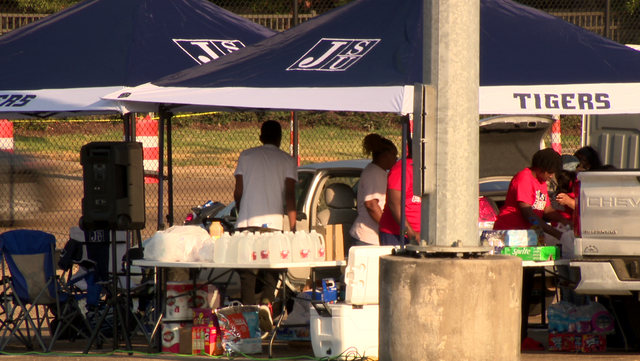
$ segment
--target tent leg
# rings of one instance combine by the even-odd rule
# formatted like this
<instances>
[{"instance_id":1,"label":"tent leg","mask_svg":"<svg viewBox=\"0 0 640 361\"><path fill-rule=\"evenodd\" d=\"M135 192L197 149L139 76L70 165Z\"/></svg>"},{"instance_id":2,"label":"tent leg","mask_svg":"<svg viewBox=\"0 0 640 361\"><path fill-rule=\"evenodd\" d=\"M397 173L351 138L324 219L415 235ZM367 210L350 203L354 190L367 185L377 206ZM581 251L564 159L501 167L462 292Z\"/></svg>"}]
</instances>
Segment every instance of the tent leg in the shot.
<instances>
[{"instance_id":1,"label":"tent leg","mask_svg":"<svg viewBox=\"0 0 640 361\"><path fill-rule=\"evenodd\" d=\"M159 160L158 175L159 180L158 187L158 209L157 230L164 230L165 226L163 220L163 204L164 172L164 122L167 115L164 106L160 105L158 113L159 115L159 126L158 124L159 135L158 142L159 140L159 145L158 149L159 153L158 162Z\"/></svg>"},{"instance_id":2,"label":"tent leg","mask_svg":"<svg viewBox=\"0 0 640 361\"><path fill-rule=\"evenodd\" d=\"M169 112L166 120L167 124L167 169L168 183L167 181L168 189L168 210L167 219L169 223L169 226L173 226L174 222L173 197L173 187L172 164L172 133L171 128L172 118L172 114Z\"/></svg>"}]
</instances>

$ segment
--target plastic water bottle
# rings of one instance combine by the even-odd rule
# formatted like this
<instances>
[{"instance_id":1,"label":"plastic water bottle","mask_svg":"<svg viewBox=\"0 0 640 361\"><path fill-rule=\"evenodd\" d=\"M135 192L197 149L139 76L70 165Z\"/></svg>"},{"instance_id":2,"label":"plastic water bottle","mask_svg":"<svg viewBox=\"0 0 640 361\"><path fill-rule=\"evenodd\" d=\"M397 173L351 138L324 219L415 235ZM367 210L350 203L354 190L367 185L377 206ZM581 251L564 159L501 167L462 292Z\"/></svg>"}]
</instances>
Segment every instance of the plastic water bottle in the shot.
<instances>
[{"instance_id":1,"label":"plastic water bottle","mask_svg":"<svg viewBox=\"0 0 640 361\"><path fill-rule=\"evenodd\" d=\"M321 261L319 262L325 261L325 241L323 236L314 230L312 230L309 234L311 241L311 245L312 257L314 261Z\"/></svg>"},{"instance_id":2,"label":"plastic water bottle","mask_svg":"<svg viewBox=\"0 0 640 361\"><path fill-rule=\"evenodd\" d=\"M230 242L232 238L228 232L224 232L218 239L214 240L214 263L225 263L226 258L227 254L227 250Z\"/></svg>"}]
</instances>

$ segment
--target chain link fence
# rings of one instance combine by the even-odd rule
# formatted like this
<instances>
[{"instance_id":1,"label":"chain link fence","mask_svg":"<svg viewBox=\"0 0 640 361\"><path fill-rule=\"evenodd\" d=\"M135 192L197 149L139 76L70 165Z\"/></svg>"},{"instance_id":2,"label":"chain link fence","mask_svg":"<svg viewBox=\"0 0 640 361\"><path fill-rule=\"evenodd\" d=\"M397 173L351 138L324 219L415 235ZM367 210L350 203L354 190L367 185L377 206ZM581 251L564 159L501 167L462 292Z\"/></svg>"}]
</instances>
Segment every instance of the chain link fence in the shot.
<instances>
[{"instance_id":1,"label":"chain link fence","mask_svg":"<svg viewBox=\"0 0 640 361\"><path fill-rule=\"evenodd\" d=\"M62 245L68 238L69 228L77 225L81 214L81 200L83 196L82 168L79 161L80 148L87 143L97 141L122 141L124 132L123 122L118 115L108 118L99 118L0 121L0 158L0 165L3 176L0 180L0 231L19 228L34 228L53 233ZM240 112L175 115L172 119L171 128L174 214L169 213L166 183L160 200L157 176L145 178L146 227L142 232L143 239L150 237L162 223L181 224L192 208L209 200L231 203L235 181L232 175L241 150L260 145L258 138L260 123L268 119L278 120L284 126L282 149L290 153L292 112ZM391 114L328 112L299 112L299 164L362 158L361 140L373 131L389 138L400 148L401 132L399 116ZM627 43L637 43L638 29L631 27L636 13L612 0L608 12L602 7L607 1L522 0L528 5L539 8L603 35L608 33L615 40ZM211 1L222 7L276 30L285 30L293 25L293 3L289 1L248 0ZM0 0L0 35L77 2L72 0ZM562 116L562 153L571 154L580 147L582 130L580 116ZM300 0L297 4L299 22L344 4L349 0ZM137 138L145 147L157 144L158 140ZM143 125L147 122L138 122L137 136L147 137ZM586 19L584 13L599 13L581 25L577 19ZM547 136L544 143L551 147L551 136ZM145 150L145 159L155 152ZM164 175L168 171L165 158Z\"/></svg>"},{"instance_id":2,"label":"chain link fence","mask_svg":"<svg viewBox=\"0 0 640 361\"><path fill-rule=\"evenodd\" d=\"M601 35L623 44L640 44L640 2L624 0L519 0L519 2L546 12Z\"/></svg>"}]
</instances>

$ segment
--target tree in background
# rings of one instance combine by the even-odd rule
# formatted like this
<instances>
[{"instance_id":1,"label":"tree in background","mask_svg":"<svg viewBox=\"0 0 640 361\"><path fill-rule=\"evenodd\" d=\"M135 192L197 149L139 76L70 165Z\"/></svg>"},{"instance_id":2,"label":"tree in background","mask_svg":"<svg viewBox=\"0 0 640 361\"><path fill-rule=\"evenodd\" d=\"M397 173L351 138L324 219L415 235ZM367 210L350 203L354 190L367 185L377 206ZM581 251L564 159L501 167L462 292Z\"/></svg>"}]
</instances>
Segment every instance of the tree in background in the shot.
<instances>
[{"instance_id":1,"label":"tree in background","mask_svg":"<svg viewBox=\"0 0 640 361\"><path fill-rule=\"evenodd\" d=\"M26 13L49 14L57 12L63 9L75 4L81 0L14 0L19 9Z\"/></svg>"}]
</instances>

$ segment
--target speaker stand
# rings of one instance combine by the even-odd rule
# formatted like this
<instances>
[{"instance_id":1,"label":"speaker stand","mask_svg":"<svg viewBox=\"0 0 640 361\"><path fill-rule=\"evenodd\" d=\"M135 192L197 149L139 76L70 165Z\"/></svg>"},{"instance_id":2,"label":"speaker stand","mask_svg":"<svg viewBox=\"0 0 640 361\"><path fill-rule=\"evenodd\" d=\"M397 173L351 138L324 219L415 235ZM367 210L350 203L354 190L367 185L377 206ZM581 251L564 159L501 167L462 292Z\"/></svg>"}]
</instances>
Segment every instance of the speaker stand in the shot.
<instances>
[{"instance_id":1,"label":"speaker stand","mask_svg":"<svg viewBox=\"0 0 640 361\"><path fill-rule=\"evenodd\" d=\"M128 280L129 272L127 272L127 287L125 301L125 305L121 304L122 297L119 295L118 286L118 282L119 278L118 274L117 237L117 233L114 228L111 232L112 272L111 270L112 280L110 293L112 297L109 299L103 312L91 335L90 339L83 353L87 354L108 314L109 310L113 307L113 349L117 350L119 345L118 338L118 326L121 327L122 334L126 344L126 349L129 355L133 355L129 332L128 331L129 319L128 315L130 311L129 298L128 294L130 281ZM123 318L121 313L124 308L125 317ZM128 247L128 238L129 234L127 234L127 249ZM124 319L126 322L117 322Z\"/></svg>"}]
</instances>

